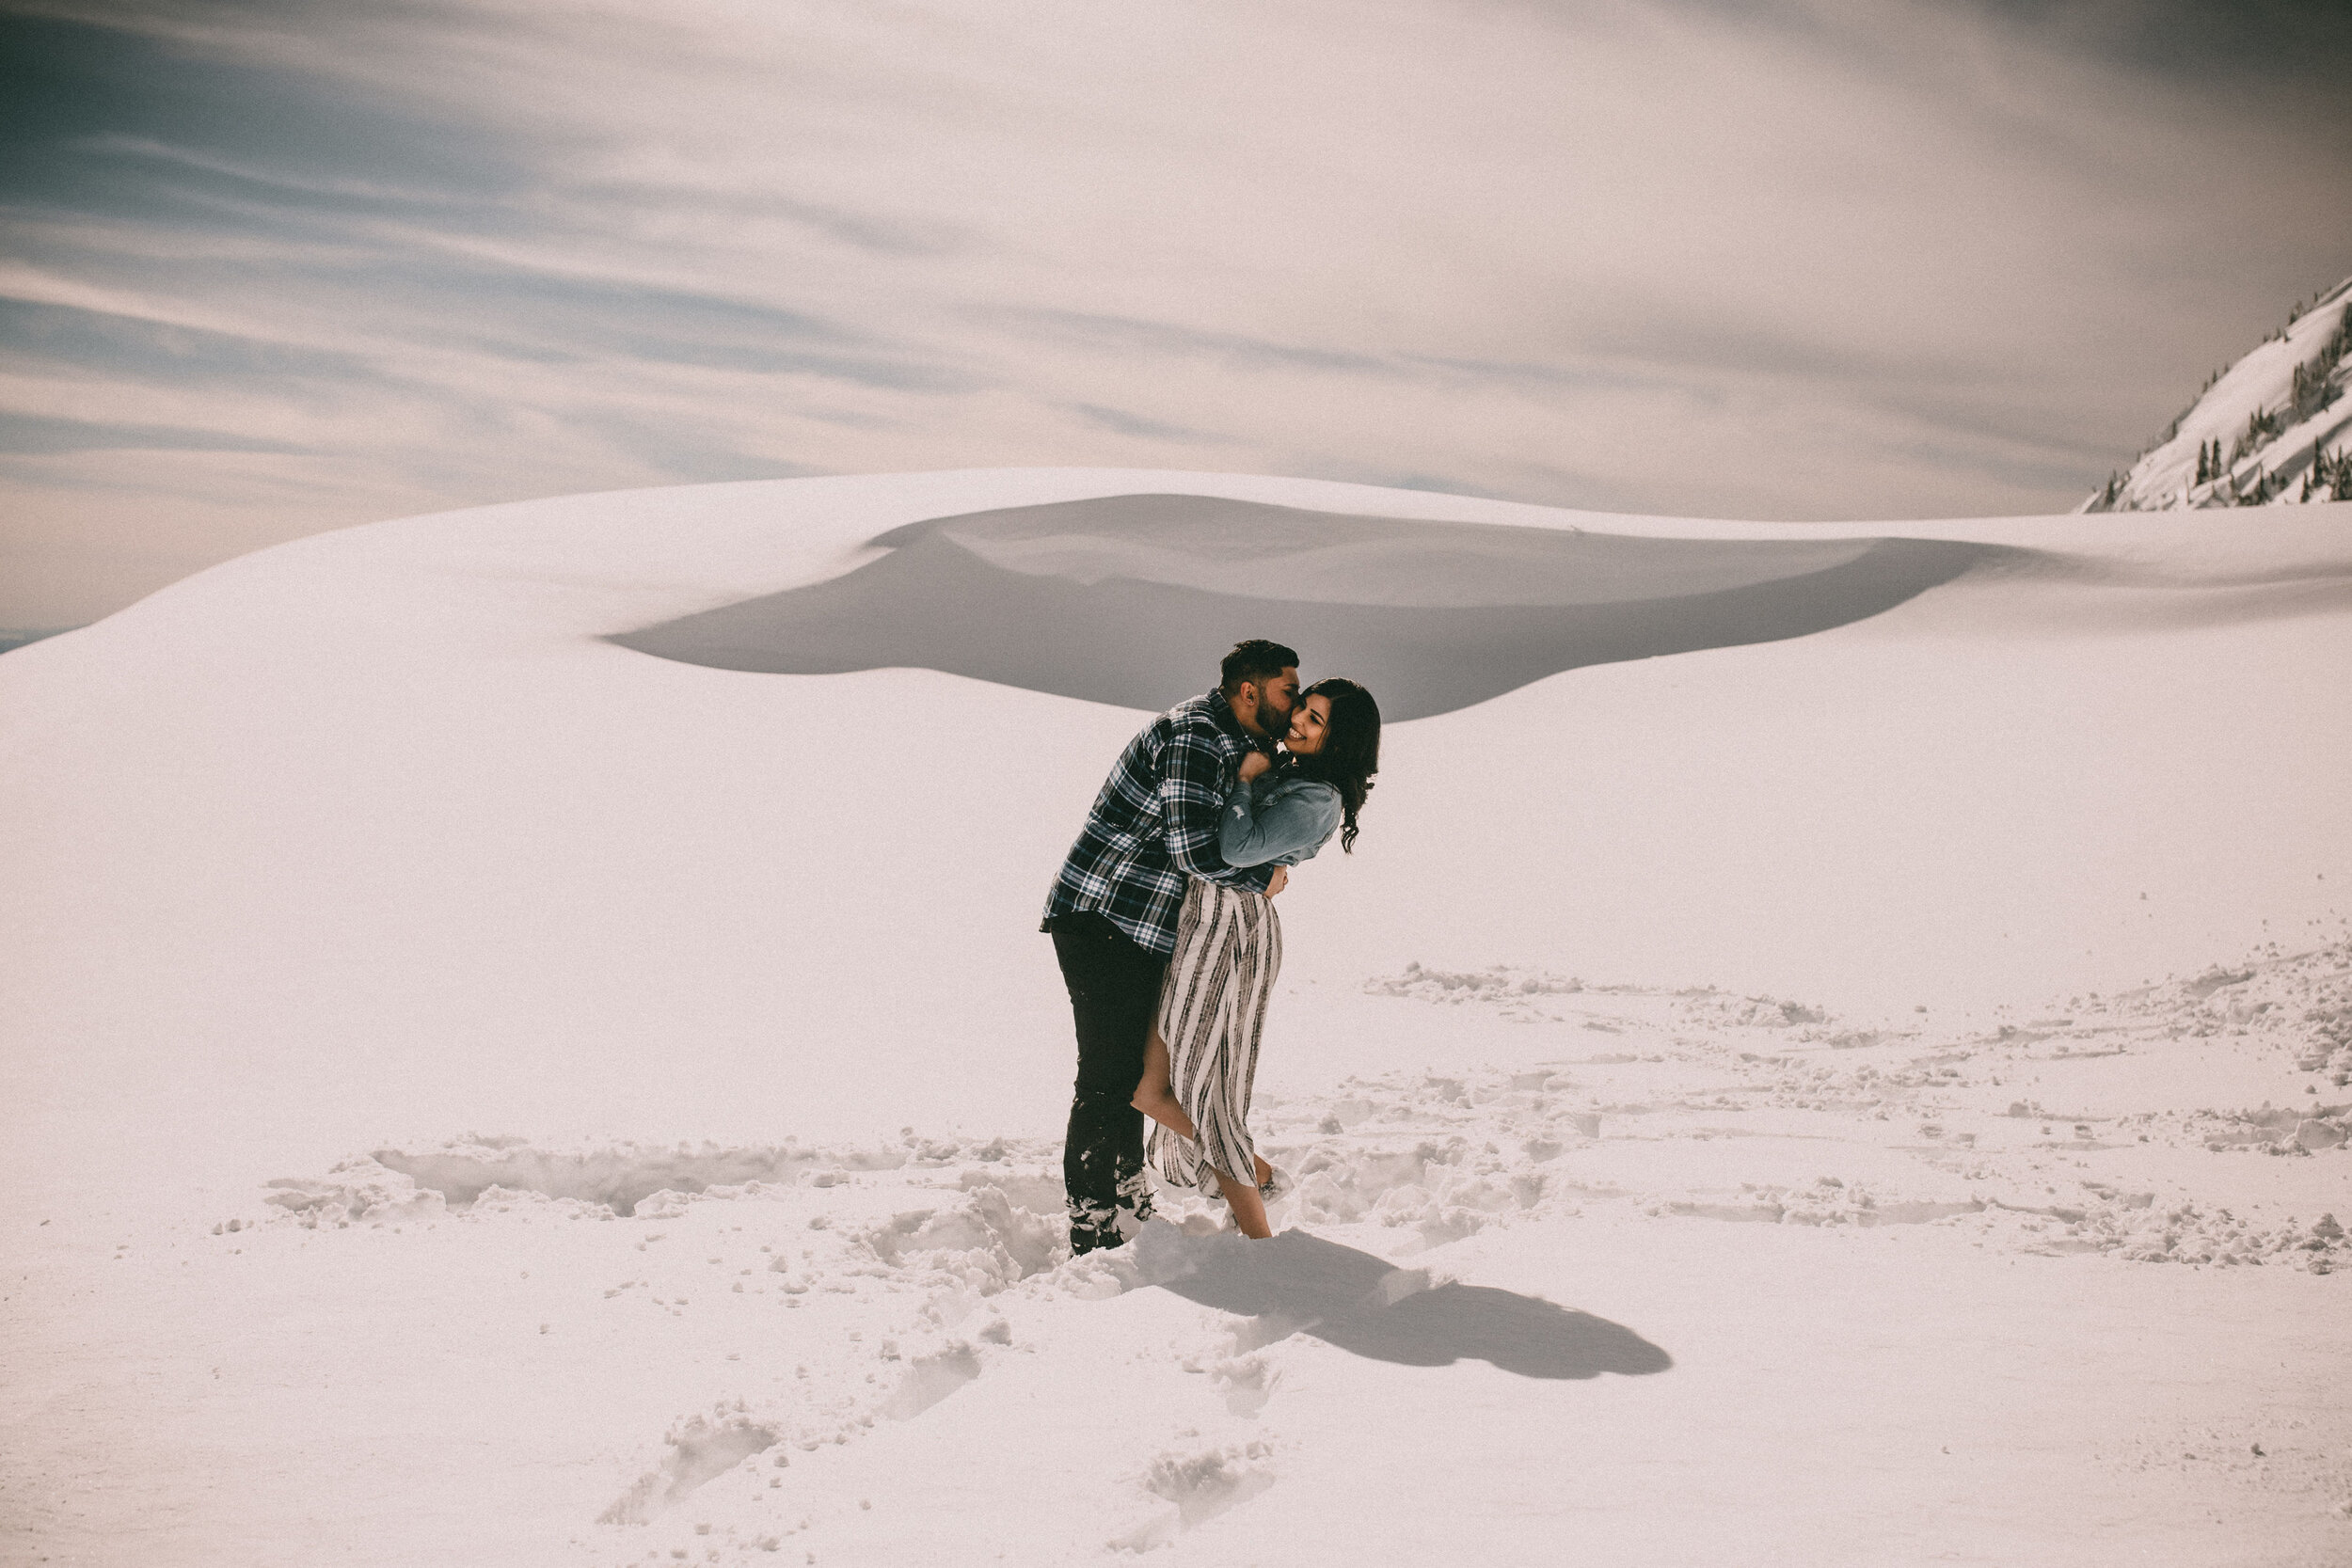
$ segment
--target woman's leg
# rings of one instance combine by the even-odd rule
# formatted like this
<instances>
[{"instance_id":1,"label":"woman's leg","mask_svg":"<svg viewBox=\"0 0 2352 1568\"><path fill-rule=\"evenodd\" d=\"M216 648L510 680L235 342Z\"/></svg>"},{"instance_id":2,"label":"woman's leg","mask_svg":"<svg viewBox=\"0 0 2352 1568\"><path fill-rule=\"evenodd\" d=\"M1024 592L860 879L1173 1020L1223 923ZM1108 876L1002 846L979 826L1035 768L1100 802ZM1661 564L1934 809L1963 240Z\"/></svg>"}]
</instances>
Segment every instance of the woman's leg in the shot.
<instances>
[{"instance_id":1,"label":"woman's leg","mask_svg":"<svg viewBox=\"0 0 2352 1568\"><path fill-rule=\"evenodd\" d=\"M1170 1086L1168 1050L1155 1023L1148 1039L1145 1074L1134 1099L1135 1107L1185 1139L1195 1138L1198 1131ZM1257 1168L1255 1183L1238 1182L1220 1170L1215 1172L1221 1195L1232 1210L1237 1227L1247 1236L1262 1240L1271 1237L1270 1224L1260 1190L1271 1178L1271 1168L1262 1156L1252 1156Z\"/></svg>"},{"instance_id":2,"label":"woman's leg","mask_svg":"<svg viewBox=\"0 0 2352 1568\"><path fill-rule=\"evenodd\" d=\"M1245 1125L1253 1092L1255 1070L1265 1013L1281 958L1279 919L1269 898L1252 906L1263 918L1248 946L1254 962L1248 965L1248 982L1244 990L1252 1000L1236 1009L1236 1031L1248 1040L1238 1082L1229 1093ZM1250 1150L1256 1186L1261 1190L1273 1180L1273 1166L1254 1149L1254 1141Z\"/></svg>"},{"instance_id":3,"label":"woman's leg","mask_svg":"<svg viewBox=\"0 0 2352 1568\"><path fill-rule=\"evenodd\" d=\"M1269 932L1259 917L1271 911L1263 896L1239 894L1196 881L1187 893L1177 952L1168 969L1159 1016L1147 1040L1144 1073L1133 1101L1136 1108L1184 1141L1183 1148L1164 1148L1165 1133L1154 1132L1154 1144L1175 1162L1154 1153L1155 1167L1171 1180L1211 1176L1244 1234L1261 1240L1272 1234L1259 1189L1272 1169L1252 1148L1247 1131L1247 1105L1263 1006L1261 962ZM1250 1179L1233 1180L1226 1169L1246 1171Z\"/></svg>"},{"instance_id":4,"label":"woman's leg","mask_svg":"<svg viewBox=\"0 0 2352 1568\"><path fill-rule=\"evenodd\" d=\"M1261 1195L1255 1185L1236 1180L1219 1169L1216 1174L1223 1197L1232 1209L1236 1226L1246 1237L1268 1240L1271 1236L1270 1225Z\"/></svg>"},{"instance_id":5,"label":"woman's leg","mask_svg":"<svg viewBox=\"0 0 2352 1568\"><path fill-rule=\"evenodd\" d=\"M1184 1139L1196 1138L1197 1129L1173 1091L1170 1080L1168 1050L1155 1021L1148 1037L1144 1072L1132 1101L1134 1107Z\"/></svg>"}]
</instances>

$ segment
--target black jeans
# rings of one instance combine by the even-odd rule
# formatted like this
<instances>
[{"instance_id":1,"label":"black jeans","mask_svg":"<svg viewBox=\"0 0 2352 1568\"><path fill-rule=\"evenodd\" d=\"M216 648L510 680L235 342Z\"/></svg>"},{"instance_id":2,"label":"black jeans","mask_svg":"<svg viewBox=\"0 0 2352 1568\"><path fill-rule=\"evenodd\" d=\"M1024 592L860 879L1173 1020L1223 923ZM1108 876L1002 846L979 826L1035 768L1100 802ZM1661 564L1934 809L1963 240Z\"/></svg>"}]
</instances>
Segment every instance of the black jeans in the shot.
<instances>
[{"instance_id":1,"label":"black jeans","mask_svg":"<svg viewBox=\"0 0 2352 1568\"><path fill-rule=\"evenodd\" d=\"M1078 1050L1077 1071L1065 1147L1064 1178L1073 1255L1120 1244L1134 1225L1151 1216L1151 1203L1143 1169L1143 1117L1131 1103L1143 1071L1149 1033L1168 960L1139 945L1099 912L1084 911L1054 917L1049 927L1073 1006Z\"/></svg>"}]
</instances>

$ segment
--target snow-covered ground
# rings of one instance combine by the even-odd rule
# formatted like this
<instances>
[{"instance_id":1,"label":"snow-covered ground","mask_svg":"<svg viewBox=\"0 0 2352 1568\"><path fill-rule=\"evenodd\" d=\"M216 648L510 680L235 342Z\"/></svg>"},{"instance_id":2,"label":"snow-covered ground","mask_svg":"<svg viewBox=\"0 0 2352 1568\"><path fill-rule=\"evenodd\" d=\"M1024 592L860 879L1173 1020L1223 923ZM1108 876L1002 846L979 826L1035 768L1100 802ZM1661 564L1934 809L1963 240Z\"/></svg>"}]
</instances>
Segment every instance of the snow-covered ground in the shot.
<instances>
[{"instance_id":1,"label":"snow-covered ground","mask_svg":"<svg viewBox=\"0 0 2352 1568\"><path fill-rule=\"evenodd\" d=\"M1356 486L1186 474L1035 470L801 481L576 498L349 530L250 556L0 661L0 1130L9 1197L0 1279L0 1546L8 1560L134 1564L1234 1561L2338 1563L2352 1556L2352 505L2268 514L2258 530L2194 512L1829 528L1601 516ZM1447 661L1501 674L1427 680L1390 741L1358 854L1311 863L1281 901L1290 951L1261 1074L1262 1135L1302 1181L1276 1243L1246 1248L1188 1202L1119 1255L1065 1259L1055 1175L1073 1047L1037 906L1136 708L1078 695L1150 675L1077 610L990 627L997 570L1180 656L1168 604L1216 601L1188 686L1207 685L1236 598L1326 674L1343 661L1397 690ZM785 606L855 604L865 649L914 648L942 667L776 673L654 629L747 625L794 660ZM1128 501L972 523L974 514L1171 494L1239 500L1221 546L1197 502L1142 520ZM1643 658L1627 627L1663 624L1682 651Z\"/></svg>"}]
</instances>

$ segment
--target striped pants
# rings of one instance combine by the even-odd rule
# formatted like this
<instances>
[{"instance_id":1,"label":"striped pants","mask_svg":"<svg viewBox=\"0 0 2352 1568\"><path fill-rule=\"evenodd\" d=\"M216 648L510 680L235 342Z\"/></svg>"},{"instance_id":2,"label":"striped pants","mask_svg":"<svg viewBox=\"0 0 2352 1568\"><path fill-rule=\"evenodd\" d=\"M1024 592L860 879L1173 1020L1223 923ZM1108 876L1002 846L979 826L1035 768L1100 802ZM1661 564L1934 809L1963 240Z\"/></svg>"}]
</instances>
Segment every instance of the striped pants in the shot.
<instances>
[{"instance_id":1,"label":"striped pants","mask_svg":"<svg viewBox=\"0 0 2352 1568\"><path fill-rule=\"evenodd\" d=\"M1280 927L1270 897L1195 879L1190 881L1180 917L1177 943L1161 992L1157 1027L1168 1052L1171 1088L1197 1128L1198 1139L1184 1139L1154 1121L1148 1123L1146 1163L1164 1180L1180 1188L1198 1187L1216 1195L1217 1170L1254 1186L1256 1153L1247 1126L1261 1032L1281 956Z\"/></svg>"}]
</instances>

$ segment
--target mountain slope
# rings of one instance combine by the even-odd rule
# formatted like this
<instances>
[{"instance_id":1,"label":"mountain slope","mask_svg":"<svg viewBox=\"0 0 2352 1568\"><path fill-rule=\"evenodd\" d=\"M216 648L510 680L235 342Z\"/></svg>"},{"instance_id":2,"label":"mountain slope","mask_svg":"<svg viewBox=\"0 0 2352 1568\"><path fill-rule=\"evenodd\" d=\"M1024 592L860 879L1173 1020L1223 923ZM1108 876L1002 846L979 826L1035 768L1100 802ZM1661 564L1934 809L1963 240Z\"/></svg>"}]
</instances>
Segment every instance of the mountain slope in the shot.
<instances>
[{"instance_id":1,"label":"mountain slope","mask_svg":"<svg viewBox=\"0 0 2352 1568\"><path fill-rule=\"evenodd\" d=\"M2080 512L2146 511L2278 504L2352 499L2352 402L2344 395L2352 382L2352 278L2348 278L2290 319L2288 325L2218 375L2160 441L2076 508Z\"/></svg>"}]
</instances>

